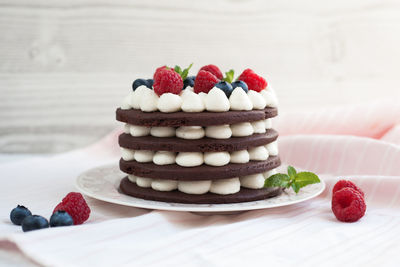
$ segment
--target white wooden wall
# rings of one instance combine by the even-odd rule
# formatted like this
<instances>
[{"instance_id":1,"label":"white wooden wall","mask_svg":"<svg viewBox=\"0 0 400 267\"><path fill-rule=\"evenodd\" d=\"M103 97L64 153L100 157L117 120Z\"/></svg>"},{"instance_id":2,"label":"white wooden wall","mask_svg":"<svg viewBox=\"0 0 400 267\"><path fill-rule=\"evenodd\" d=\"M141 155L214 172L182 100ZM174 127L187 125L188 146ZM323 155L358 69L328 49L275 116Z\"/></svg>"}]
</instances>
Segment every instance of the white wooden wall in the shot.
<instances>
[{"instance_id":1,"label":"white wooden wall","mask_svg":"<svg viewBox=\"0 0 400 267\"><path fill-rule=\"evenodd\" d=\"M187 65L193 61L195 71L203 65L213 63L224 69L233 68L239 73L248 66L264 75L274 86L280 97L282 112L372 100L383 97L400 98L400 1L372 0L303 1L263 0L205 0L201 1L173 0L166 1L124 0L107 1L103 0L0 0L0 152L57 152L67 150L94 142L117 125L114 119L114 109L119 105L121 98L129 92L132 80L138 77L150 77L156 67L163 65Z\"/></svg>"}]
</instances>

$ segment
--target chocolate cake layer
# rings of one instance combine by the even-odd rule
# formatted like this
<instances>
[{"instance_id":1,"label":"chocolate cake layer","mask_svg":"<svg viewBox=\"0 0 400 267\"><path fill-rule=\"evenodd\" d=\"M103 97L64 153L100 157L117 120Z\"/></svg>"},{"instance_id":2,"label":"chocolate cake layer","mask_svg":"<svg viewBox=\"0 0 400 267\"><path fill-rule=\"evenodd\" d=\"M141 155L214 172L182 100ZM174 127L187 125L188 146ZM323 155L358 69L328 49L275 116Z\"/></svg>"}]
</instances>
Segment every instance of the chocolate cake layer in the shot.
<instances>
[{"instance_id":1,"label":"chocolate cake layer","mask_svg":"<svg viewBox=\"0 0 400 267\"><path fill-rule=\"evenodd\" d=\"M205 138L192 140L173 137L165 137L161 138L152 136L134 137L128 134L124 133L119 136L119 144L121 147L135 150L168 151L181 152L214 152L227 151L229 152L243 150L253 147L269 144L277 139L278 135L277 131L272 129L268 129L265 134L255 134L245 137L233 137L226 139Z\"/></svg>"},{"instance_id":2,"label":"chocolate cake layer","mask_svg":"<svg viewBox=\"0 0 400 267\"><path fill-rule=\"evenodd\" d=\"M153 163L141 163L134 161L126 161L120 158L120 168L124 173L133 174L140 177L160 179L183 180L213 180L240 177L252 174L261 173L268 171L279 166L281 162L279 156L270 156L266 161L251 161L247 163L240 164L230 163L224 166L216 167L203 164L195 167L183 167L176 164L164 165L157 165Z\"/></svg>"},{"instance_id":3,"label":"chocolate cake layer","mask_svg":"<svg viewBox=\"0 0 400 267\"><path fill-rule=\"evenodd\" d=\"M157 191L150 188L143 188L138 186L134 183L130 182L127 178L123 178L120 184L120 188L123 193L131 196L148 200L178 203L207 204L222 204L246 202L266 199L280 195L282 191L281 188L248 189L242 187L238 193L226 195L221 195L212 193L208 193L200 195L188 194L176 190L172 191Z\"/></svg>"},{"instance_id":4,"label":"chocolate cake layer","mask_svg":"<svg viewBox=\"0 0 400 267\"><path fill-rule=\"evenodd\" d=\"M240 111L216 112L176 112L172 113L154 112L143 112L140 110L131 109L125 110L118 108L116 112L116 120L130 124L150 127L157 126L171 127L188 126L203 126L220 125L257 121L277 116L277 108L266 108L262 110Z\"/></svg>"}]
</instances>

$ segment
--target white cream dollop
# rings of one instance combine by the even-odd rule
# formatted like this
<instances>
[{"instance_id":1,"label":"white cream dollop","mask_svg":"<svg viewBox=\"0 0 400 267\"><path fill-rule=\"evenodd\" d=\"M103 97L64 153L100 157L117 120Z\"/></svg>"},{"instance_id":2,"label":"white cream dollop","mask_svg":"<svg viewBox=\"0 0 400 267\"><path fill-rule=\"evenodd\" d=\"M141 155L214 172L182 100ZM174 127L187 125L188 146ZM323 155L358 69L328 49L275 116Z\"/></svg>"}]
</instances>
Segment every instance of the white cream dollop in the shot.
<instances>
[{"instance_id":1,"label":"white cream dollop","mask_svg":"<svg viewBox=\"0 0 400 267\"><path fill-rule=\"evenodd\" d=\"M201 165L205 162L204 161L203 153L199 152L179 152L176 158L176 163L181 166L186 167L192 167Z\"/></svg>"},{"instance_id":2,"label":"white cream dollop","mask_svg":"<svg viewBox=\"0 0 400 267\"><path fill-rule=\"evenodd\" d=\"M230 162L233 163L245 163L249 162L250 158L249 154L247 150L239 150L241 151L237 151L231 152L230 157Z\"/></svg>"},{"instance_id":3,"label":"white cream dollop","mask_svg":"<svg viewBox=\"0 0 400 267\"><path fill-rule=\"evenodd\" d=\"M181 109L182 101L181 97L178 95L170 93L165 93L161 95L158 101L157 108L158 106L159 111L167 113L176 112L180 110Z\"/></svg>"},{"instance_id":4,"label":"white cream dollop","mask_svg":"<svg viewBox=\"0 0 400 267\"><path fill-rule=\"evenodd\" d=\"M151 187L152 181L154 179L142 177L136 177L136 184L141 187L145 187L146 188Z\"/></svg>"},{"instance_id":5,"label":"white cream dollop","mask_svg":"<svg viewBox=\"0 0 400 267\"><path fill-rule=\"evenodd\" d=\"M170 191L174 190L178 188L178 181L174 180L168 180L158 179L154 179L151 184L152 189L159 191Z\"/></svg>"},{"instance_id":6,"label":"white cream dollop","mask_svg":"<svg viewBox=\"0 0 400 267\"><path fill-rule=\"evenodd\" d=\"M241 186L252 189L259 189L264 187L265 179L263 175L264 174L258 173L260 174L255 174L249 175L242 177L240 177L240 180Z\"/></svg>"},{"instance_id":7,"label":"white cream dollop","mask_svg":"<svg viewBox=\"0 0 400 267\"><path fill-rule=\"evenodd\" d=\"M249 149L248 151L250 156L250 160L256 160L258 161L263 160L267 160L269 156L268 150L263 146L257 146L259 147L254 147Z\"/></svg>"},{"instance_id":8,"label":"white cream dollop","mask_svg":"<svg viewBox=\"0 0 400 267\"><path fill-rule=\"evenodd\" d=\"M230 108L230 103L224 92L220 89L216 87L213 87L208 93L205 99L206 108L208 111L219 112L224 112L229 110Z\"/></svg>"},{"instance_id":9,"label":"white cream dollop","mask_svg":"<svg viewBox=\"0 0 400 267\"><path fill-rule=\"evenodd\" d=\"M136 183L136 176L132 174L128 174L128 180L132 182L132 183Z\"/></svg>"},{"instance_id":10,"label":"white cream dollop","mask_svg":"<svg viewBox=\"0 0 400 267\"><path fill-rule=\"evenodd\" d=\"M278 146L278 142L276 141L270 143L266 145L265 144L265 148L268 150L269 154L269 155L273 156L277 156L279 152Z\"/></svg>"},{"instance_id":11,"label":"white cream dollop","mask_svg":"<svg viewBox=\"0 0 400 267\"><path fill-rule=\"evenodd\" d=\"M209 180L206 180L202 181L179 181L178 186L178 190L185 193L190 194L203 194L207 193L210 189L211 185L211 181Z\"/></svg>"},{"instance_id":12,"label":"white cream dollop","mask_svg":"<svg viewBox=\"0 0 400 267\"><path fill-rule=\"evenodd\" d=\"M157 106L159 97L158 96L154 91L148 88L146 88L143 92L141 96L140 105L140 109L144 112L153 112L158 110Z\"/></svg>"},{"instance_id":13,"label":"white cream dollop","mask_svg":"<svg viewBox=\"0 0 400 267\"><path fill-rule=\"evenodd\" d=\"M134 109L140 109L141 104L142 100L142 96L145 94L143 93L150 89L143 85L142 85L137 88L136 89L131 95L130 101L131 105Z\"/></svg>"},{"instance_id":14,"label":"white cream dollop","mask_svg":"<svg viewBox=\"0 0 400 267\"><path fill-rule=\"evenodd\" d=\"M271 129L272 127L272 120L270 117L269 119L265 119L264 123L265 121L265 128L267 129Z\"/></svg>"},{"instance_id":15,"label":"white cream dollop","mask_svg":"<svg viewBox=\"0 0 400 267\"><path fill-rule=\"evenodd\" d=\"M258 121L255 121L251 123L253 128L254 133L265 133L266 131L265 124L266 123L262 120Z\"/></svg>"},{"instance_id":16,"label":"white cream dollop","mask_svg":"<svg viewBox=\"0 0 400 267\"><path fill-rule=\"evenodd\" d=\"M215 126L210 126L206 127L205 131L205 135L208 137L218 139L227 139L231 137L232 135L232 131L229 125L219 125Z\"/></svg>"},{"instance_id":17,"label":"white cream dollop","mask_svg":"<svg viewBox=\"0 0 400 267\"><path fill-rule=\"evenodd\" d=\"M175 128L173 127L152 127L150 131L150 133L152 136L159 137L171 137L175 136Z\"/></svg>"},{"instance_id":18,"label":"white cream dollop","mask_svg":"<svg viewBox=\"0 0 400 267\"><path fill-rule=\"evenodd\" d=\"M205 105L200 95L197 94L189 90L185 89L181 96L182 100L182 104L181 109L185 112L201 112L205 110Z\"/></svg>"},{"instance_id":19,"label":"white cream dollop","mask_svg":"<svg viewBox=\"0 0 400 267\"><path fill-rule=\"evenodd\" d=\"M130 134L135 137L146 136L150 134L151 128L149 127L135 125L131 125L130 128Z\"/></svg>"},{"instance_id":20,"label":"white cream dollop","mask_svg":"<svg viewBox=\"0 0 400 267\"><path fill-rule=\"evenodd\" d=\"M126 123L125 122L124 129L124 133L130 134L130 125Z\"/></svg>"},{"instance_id":21,"label":"white cream dollop","mask_svg":"<svg viewBox=\"0 0 400 267\"><path fill-rule=\"evenodd\" d=\"M236 137L250 136L251 135L254 133L253 127L252 127L251 123L247 122L241 122L243 123L238 123L231 125L232 135Z\"/></svg>"},{"instance_id":22,"label":"white cream dollop","mask_svg":"<svg viewBox=\"0 0 400 267\"><path fill-rule=\"evenodd\" d=\"M176 129L176 136L183 139L200 139L204 137L205 136L205 132L203 128L200 126L182 126Z\"/></svg>"},{"instance_id":23,"label":"white cream dollop","mask_svg":"<svg viewBox=\"0 0 400 267\"><path fill-rule=\"evenodd\" d=\"M167 151L158 151L154 154L153 158L153 162L158 165L162 165L175 164L175 159L176 157L175 152Z\"/></svg>"},{"instance_id":24,"label":"white cream dollop","mask_svg":"<svg viewBox=\"0 0 400 267\"><path fill-rule=\"evenodd\" d=\"M130 105L131 94L130 94L124 98L121 104L120 108L123 110L128 110L132 108L131 103Z\"/></svg>"},{"instance_id":25,"label":"white cream dollop","mask_svg":"<svg viewBox=\"0 0 400 267\"><path fill-rule=\"evenodd\" d=\"M277 108L278 104L278 100L274 92L271 91L267 89L263 90L260 92L264 99L267 107L272 107Z\"/></svg>"},{"instance_id":26,"label":"white cream dollop","mask_svg":"<svg viewBox=\"0 0 400 267\"><path fill-rule=\"evenodd\" d=\"M232 194L236 193L240 191L240 182L239 178L229 178L231 179L226 179L214 180L211 185L210 190L210 192L223 195Z\"/></svg>"},{"instance_id":27,"label":"white cream dollop","mask_svg":"<svg viewBox=\"0 0 400 267\"><path fill-rule=\"evenodd\" d=\"M136 150L134 154L134 157L137 162L140 162L144 163L148 162L152 162L154 154L154 151L142 150Z\"/></svg>"},{"instance_id":28,"label":"white cream dollop","mask_svg":"<svg viewBox=\"0 0 400 267\"><path fill-rule=\"evenodd\" d=\"M229 163L230 161L230 155L228 152L224 151L222 152L205 152L204 155L204 161L207 165L214 166L223 166Z\"/></svg>"},{"instance_id":29,"label":"white cream dollop","mask_svg":"<svg viewBox=\"0 0 400 267\"><path fill-rule=\"evenodd\" d=\"M229 98L230 105L230 109L233 110L251 110L253 109L253 105L251 101L246 93L242 88L238 87L234 89Z\"/></svg>"},{"instance_id":30,"label":"white cream dollop","mask_svg":"<svg viewBox=\"0 0 400 267\"><path fill-rule=\"evenodd\" d=\"M263 173L264 178L267 179L271 176L278 173L276 169L272 169Z\"/></svg>"},{"instance_id":31,"label":"white cream dollop","mask_svg":"<svg viewBox=\"0 0 400 267\"><path fill-rule=\"evenodd\" d=\"M135 151L130 149L122 148L121 146L121 156L123 160L128 161L134 160L134 157Z\"/></svg>"},{"instance_id":32,"label":"white cream dollop","mask_svg":"<svg viewBox=\"0 0 400 267\"><path fill-rule=\"evenodd\" d=\"M264 109L266 106L266 102L263 96L259 93L253 90L249 90L247 94L253 105L253 109Z\"/></svg>"}]
</instances>

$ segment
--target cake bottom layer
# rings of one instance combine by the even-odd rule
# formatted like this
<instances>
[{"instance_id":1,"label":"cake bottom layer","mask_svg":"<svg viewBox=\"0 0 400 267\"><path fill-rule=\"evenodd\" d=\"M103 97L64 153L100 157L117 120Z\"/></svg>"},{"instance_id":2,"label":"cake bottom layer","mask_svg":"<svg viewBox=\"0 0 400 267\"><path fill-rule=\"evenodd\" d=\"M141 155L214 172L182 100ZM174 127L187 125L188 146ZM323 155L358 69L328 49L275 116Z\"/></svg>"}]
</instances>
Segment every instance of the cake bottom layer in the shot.
<instances>
[{"instance_id":1,"label":"cake bottom layer","mask_svg":"<svg viewBox=\"0 0 400 267\"><path fill-rule=\"evenodd\" d=\"M222 204L246 202L266 199L280 195L282 191L281 188L273 188L253 189L241 188L240 191L234 194L224 195L220 195L212 193L208 193L199 195L187 194L177 190L171 191L157 191L150 188L145 188L137 186L136 184L129 181L127 177L121 179L120 188L123 193L131 196L148 200L179 203L194 204Z\"/></svg>"}]
</instances>

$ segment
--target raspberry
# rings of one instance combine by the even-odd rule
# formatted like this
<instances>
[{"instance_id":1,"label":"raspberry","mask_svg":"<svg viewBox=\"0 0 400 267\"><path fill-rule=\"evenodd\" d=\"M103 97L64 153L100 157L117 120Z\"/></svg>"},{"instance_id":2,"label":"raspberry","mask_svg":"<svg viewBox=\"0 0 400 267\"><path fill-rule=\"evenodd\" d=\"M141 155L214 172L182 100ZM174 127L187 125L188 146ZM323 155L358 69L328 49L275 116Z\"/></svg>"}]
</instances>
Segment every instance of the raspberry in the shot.
<instances>
[{"instance_id":1,"label":"raspberry","mask_svg":"<svg viewBox=\"0 0 400 267\"><path fill-rule=\"evenodd\" d=\"M169 68L166 66L162 66L158 68L157 68L153 76L153 80L155 81L158 76L158 75L160 72L160 71Z\"/></svg>"},{"instance_id":2,"label":"raspberry","mask_svg":"<svg viewBox=\"0 0 400 267\"><path fill-rule=\"evenodd\" d=\"M238 78L238 80L245 82L247 85L249 90L253 90L259 92L266 88L267 87L267 83L265 79L262 77L256 74L253 70L249 69L247 69L242 72L242 73Z\"/></svg>"},{"instance_id":3,"label":"raspberry","mask_svg":"<svg viewBox=\"0 0 400 267\"><path fill-rule=\"evenodd\" d=\"M335 192L332 197L332 210L334 214L339 221L346 222L353 222L357 221L364 216L366 209L366 205L363 196L357 191L350 187L346 187L342 189Z\"/></svg>"},{"instance_id":4,"label":"raspberry","mask_svg":"<svg viewBox=\"0 0 400 267\"><path fill-rule=\"evenodd\" d=\"M214 86L216 84L219 82L219 79L214 75L210 72L202 70L201 70L196 77L195 81L194 82L194 92L196 93L205 92L203 93L208 93Z\"/></svg>"},{"instance_id":5,"label":"raspberry","mask_svg":"<svg viewBox=\"0 0 400 267\"><path fill-rule=\"evenodd\" d=\"M154 92L160 96L161 95L165 93L169 93L178 94L182 91L183 85L183 81L181 77L178 73L171 69L162 69L157 72L156 70L156 72L153 85L154 91Z\"/></svg>"},{"instance_id":6,"label":"raspberry","mask_svg":"<svg viewBox=\"0 0 400 267\"><path fill-rule=\"evenodd\" d=\"M348 187L353 189L357 191L364 197L364 192L352 182L347 180L341 180L337 182L333 188L332 192L333 194L337 191L341 190L343 188Z\"/></svg>"},{"instance_id":7,"label":"raspberry","mask_svg":"<svg viewBox=\"0 0 400 267\"><path fill-rule=\"evenodd\" d=\"M65 211L71 216L73 220L75 225L81 224L86 221L89 217L91 211L85 200L82 195L82 194L74 192L71 192L64 197L61 203L58 204L55 208L53 212L54 213L57 211Z\"/></svg>"},{"instance_id":8,"label":"raspberry","mask_svg":"<svg viewBox=\"0 0 400 267\"><path fill-rule=\"evenodd\" d=\"M219 68L215 65L210 64L210 65L203 66L199 71L199 72L203 70L206 71L210 72L211 73L220 80L223 79L223 75Z\"/></svg>"}]
</instances>

